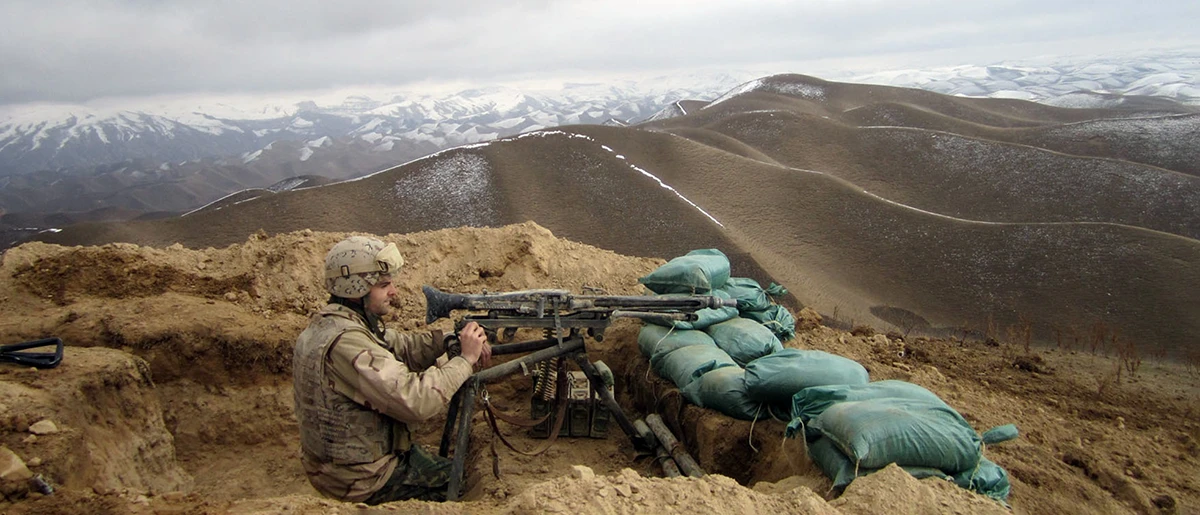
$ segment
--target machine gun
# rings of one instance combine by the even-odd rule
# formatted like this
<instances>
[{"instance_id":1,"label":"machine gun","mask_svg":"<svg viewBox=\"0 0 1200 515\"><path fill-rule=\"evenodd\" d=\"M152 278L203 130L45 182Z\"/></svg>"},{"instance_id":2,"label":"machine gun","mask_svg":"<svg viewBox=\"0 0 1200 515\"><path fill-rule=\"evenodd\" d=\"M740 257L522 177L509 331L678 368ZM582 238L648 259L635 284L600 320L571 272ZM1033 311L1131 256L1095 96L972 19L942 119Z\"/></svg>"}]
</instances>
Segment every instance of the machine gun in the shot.
<instances>
[{"instance_id":1,"label":"machine gun","mask_svg":"<svg viewBox=\"0 0 1200 515\"><path fill-rule=\"evenodd\" d=\"M665 295L643 296L577 295L564 290L530 290L490 294L468 295L446 293L425 285L423 289L427 302L427 324L448 316L457 309L486 313L466 315L455 324L460 328L470 322L476 322L496 340L511 340L519 328L544 329L546 338L537 340L493 345L492 355L524 353L528 355L481 371L473 375L456 393L450 404L439 450L441 456L448 457L452 436L455 449L447 497L454 501L460 496L472 418L479 386L540 364L546 370L550 370L548 360L558 358L555 375L559 397L554 426L549 432L551 439L559 432L566 410L566 373L564 357L571 357L587 377L591 390L608 409L610 414L639 450L654 450L619 406L595 365L587 358L584 340L585 335L601 342L605 330L614 318L629 318L689 321L697 320L696 311L707 308L736 307L736 300L707 295ZM490 418L497 415L488 406Z\"/></svg>"}]
</instances>

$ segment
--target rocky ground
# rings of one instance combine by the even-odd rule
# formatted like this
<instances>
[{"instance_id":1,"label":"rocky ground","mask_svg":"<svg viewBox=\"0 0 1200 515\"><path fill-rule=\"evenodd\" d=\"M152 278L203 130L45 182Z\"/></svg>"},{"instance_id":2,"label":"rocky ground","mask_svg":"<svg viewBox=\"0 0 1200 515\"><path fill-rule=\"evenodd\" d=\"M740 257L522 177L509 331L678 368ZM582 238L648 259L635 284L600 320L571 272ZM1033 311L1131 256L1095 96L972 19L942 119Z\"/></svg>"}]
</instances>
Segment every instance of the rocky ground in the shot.
<instances>
[{"instance_id":1,"label":"rocky ground","mask_svg":"<svg viewBox=\"0 0 1200 515\"><path fill-rule=\"evenodd\" d=\"M291 346L312 311L325 299L319 278L323 253L346 234L303 231L268 237L261 235L222 249L153 248L119 244L71 248L33 242L7 251L0 266L0 342L9 343L57 335L69 344L62 366L48 371L0 363L0 473L3 478L3 513L357 513L408 510L435 513L651 512L834 513L980 513L1005 510L993 501L937 480L917 480L894 467L856 481L835 499L827 481L805 456L802 442L782 438L783 423L774 420L740 421L683 403L673 388L653 374L636 351L636 323L618 322L602 342L589 342L589 354L608 363L618 375L618 398L631 414L662 413L710 476L664 480L652 460L637 457L615 427L607 439L564 439L543 456L529 459L501 448L498 479L485 450L491 436L482 417L475 417L468 502L449 504L403 502L367 508L321 498L308 485L300 467L290 379ZM1030 348L999 342L848 332L821 325L815 313L805 312L792 347L820 349L855 359L867 367L873 380L904 379L927 387L961 412L979 431L1010 422L1021 427L1020 439L986 449L987 456L1008 470L1012 482L1011 511L1023 513L1188 513L1200 511L1199 374L1194 367L1155 361L1136 353L1110 356L1080 348ZM458 292L597 287L619 294L642 294L636 280L664 261L629 257L558 238L533 223L494 229L457 229L384 237L398 244L407 262L392 328L425 330L421 284ZM517 412L528 404L530 382L519 375L488 389L498 406ZM56 488L51 496L29 491L25 474L40 474ZM439 423L419 428L418 439L433 444L441 434ZM512 428L504 428L520 446L538 443Z\"/></svg>"}]
</instances>

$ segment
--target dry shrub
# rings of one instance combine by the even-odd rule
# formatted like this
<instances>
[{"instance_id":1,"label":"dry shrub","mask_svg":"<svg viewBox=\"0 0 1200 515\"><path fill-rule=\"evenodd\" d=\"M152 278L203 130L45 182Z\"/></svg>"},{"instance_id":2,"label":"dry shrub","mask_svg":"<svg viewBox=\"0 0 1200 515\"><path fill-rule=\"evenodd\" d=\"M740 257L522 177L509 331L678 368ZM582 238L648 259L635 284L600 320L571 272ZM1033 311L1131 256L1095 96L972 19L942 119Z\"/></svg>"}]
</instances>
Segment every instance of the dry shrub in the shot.
<instances>
[{"instance_id":1,"label":"dry shrub","mask_svg":"<svg viewBox=\"0 0 1200 515\"><path fill-rule=\"evenodd\" d=\"M1139 369L1143 360L1141 351L1133 341L1125 338L1119 338L1115 329L1112 334L1112 344L1117 353L1118 361L1131 378L1135 378Z\"/></svg>"},{"instance_id":2,"label":"dry shrub","mask_svg":"<svg viewBox=\"0 0 1200 515\"><path fill-rule=\"evenodd\" d=\"M1097 320L1093 325L1087 339L1089 349L1092 355L1096 355L1099 350L1103 348L1105 342L1109 334L1109 327L1102 321ZM1115 339L1115 332L1113 335Z\"/></svg>"},{"instance_id":3,"label":"dry shrub","mask_svg":"<svg viewBox=\"0 0 1200 515\"><path fill-rule=\"evenodd\" d=\"M1098 378L1097 390L1097 394L1101 397L1105 396L1106 392L1117 387L1121 384L1123 369L1122 363L1120 359L1112 361L1114 366L1110 373L1103 375Z\"/></svg>"}]
</instances>

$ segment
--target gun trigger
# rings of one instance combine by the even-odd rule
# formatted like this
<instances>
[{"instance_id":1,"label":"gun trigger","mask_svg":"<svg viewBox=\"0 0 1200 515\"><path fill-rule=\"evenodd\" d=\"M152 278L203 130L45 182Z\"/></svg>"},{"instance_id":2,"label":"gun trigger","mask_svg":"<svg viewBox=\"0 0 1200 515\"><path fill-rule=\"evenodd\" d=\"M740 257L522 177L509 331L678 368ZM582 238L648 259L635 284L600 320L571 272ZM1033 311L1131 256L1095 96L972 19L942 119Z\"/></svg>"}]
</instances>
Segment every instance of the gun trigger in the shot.
<instances>
[{"instance_id":1,"label":"gun trigger","mask_svg":"<svg viewBox=\"0 0 1200 515\"><path fill-rule=\"evenodd\" d=\"M521 370L523 374L523 376L529 376L530 372L525 362L521 362L520 365Z\"/></svg>"}]
</instances>

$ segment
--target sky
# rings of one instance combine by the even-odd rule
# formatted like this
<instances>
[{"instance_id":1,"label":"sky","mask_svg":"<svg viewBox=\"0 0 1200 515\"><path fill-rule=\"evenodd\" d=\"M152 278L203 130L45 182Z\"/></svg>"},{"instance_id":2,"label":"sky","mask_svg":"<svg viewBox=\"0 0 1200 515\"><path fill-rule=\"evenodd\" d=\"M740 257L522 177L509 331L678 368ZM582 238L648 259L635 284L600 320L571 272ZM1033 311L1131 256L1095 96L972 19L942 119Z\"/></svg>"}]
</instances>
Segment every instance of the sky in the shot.
<instances>
[{"instance_id":1,"label":"sky","mask_svg":"<svg viewBox=\"0 0 1200 515\"><path fill-rule=\"evenodd\" d=\"M789 0L785 1L645 0L503 1L221 0L4 0L0 7L0 105L35 102L80 103L102 98L164 95L254 93L447 82L485 84L541 79L598 80L688 72L732 70L836 75L841 72L974 64L1059 55L1099 55L1198 45L1200 34L1193 26L1200 17L1200 1L1162 0L1151 3L1103 0Z\"/></svg>"}]
</instances>

